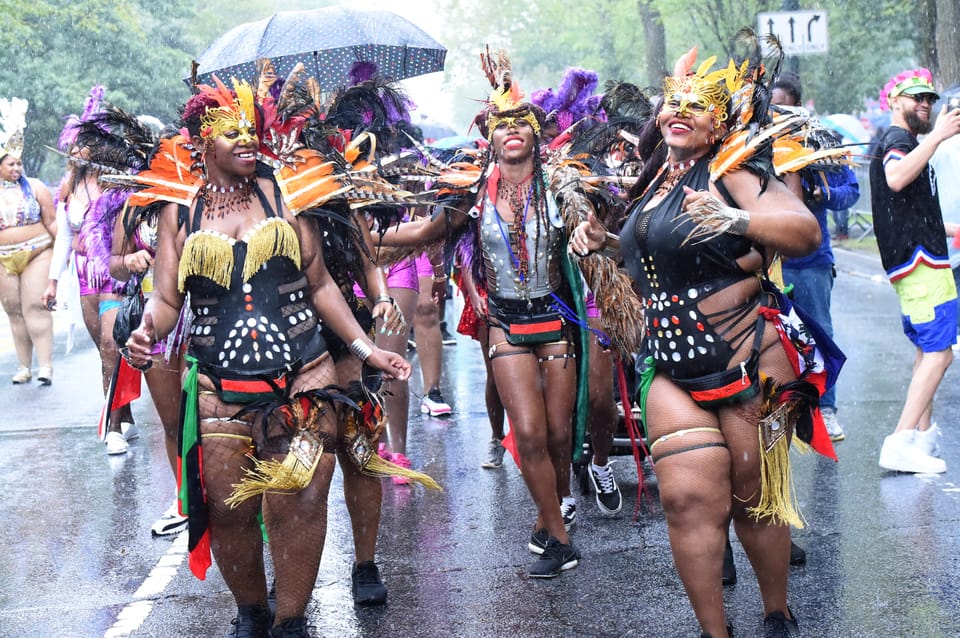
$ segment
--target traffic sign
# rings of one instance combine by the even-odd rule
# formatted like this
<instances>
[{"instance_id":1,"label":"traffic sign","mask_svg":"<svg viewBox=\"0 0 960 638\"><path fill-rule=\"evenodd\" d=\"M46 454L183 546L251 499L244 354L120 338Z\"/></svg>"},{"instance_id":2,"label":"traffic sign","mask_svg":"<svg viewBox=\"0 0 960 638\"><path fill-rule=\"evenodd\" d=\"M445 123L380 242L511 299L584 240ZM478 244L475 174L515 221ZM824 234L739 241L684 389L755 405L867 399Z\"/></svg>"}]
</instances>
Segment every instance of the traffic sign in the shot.
<instances>
[{"instance_id":1,"label":"traffic sign","mask_svg":"<svg viewBox=\"0 0 960 638\"><path fill-rule=\"evenodd\" d=\"M824 53L828 51L827 11L810 10L808 11L766 12L758 13L758 33L762 36L771 34L777 37L786 55L803 55Z\"/></svg>"}]
</instances>

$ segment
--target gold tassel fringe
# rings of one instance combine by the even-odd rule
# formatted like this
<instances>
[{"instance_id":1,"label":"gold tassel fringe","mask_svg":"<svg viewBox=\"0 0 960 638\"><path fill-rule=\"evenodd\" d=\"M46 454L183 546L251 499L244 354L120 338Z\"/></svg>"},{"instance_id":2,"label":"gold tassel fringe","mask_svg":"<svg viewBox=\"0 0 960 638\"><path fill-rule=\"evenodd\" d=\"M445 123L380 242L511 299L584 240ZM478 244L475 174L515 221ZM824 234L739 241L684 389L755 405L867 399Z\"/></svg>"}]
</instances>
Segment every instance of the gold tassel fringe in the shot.
<instances>
[{"instance_id":1,"label":"gold tassel fringe","mask_svg":"<svg viewBox=\"0 0 960 638\"><path fill-rule=\"evenodd\" d=\"M369 459L360 472L366 475L379 478L386 478L394 476L398 476L403 477L420 484L427 488L436 490L443 491L442 487L431 477L427 474L410 469L402 467L384 459L377 454L373 454Z\"/></svg>"},{"instance_id":2,"label":"gold tassel fringe","mask_svg":"<svg viewBox=\"0 0 960 638\"><path fill-rule=\"evenodd\" d=\"M288 257L299 268L301 264L301 258L299 241L292 227L280 217L271 217L258 222L247 234L247 253L244 264L242 277L245 283L271 258L277 256Z\"/></svg>"},{"instance_id":3,"label":"gold tassel fringe","mask_svg":"<svg viewBox=\"0 0 960 638\"><path fill-rule=\"evenodd\" d=\"M760 433L760 497L758 505L749 509L749 513L758 521L769 519L772 524L788 524L799 529L804 528L804 523L794 489L789 453L790 441L789 436L780 436L769 448L765 443L762 427Z\"/></svg>"},{"instance_id":4,"label":"gold tassel fringe","mask_svg":"<svg viewBox=\"0 0 960 638\"><path fill-rule=\"evenodd\" d=\"M179 264L178 277L178 287L180 292L184 292L185 280L192 275L202 276L210 279L223 288L229 288L234 262L233 246L236 241L220 233L202 230L192 234L187 238Z\"/></svg>"},{"instance_id":5,"label":"gold tassel fringe","mask_svg":"<svg viewBox=\"0 0 960 638\"><path fill-rule=\"evenodd\" d=\"M230 508L235 508L247 499L269 493L293 493L303 489L309 484L313 477L323 452L322 440L309 430L300 430L293 438L290 444L290 450L282 461L253 459L254 469L244 469L246 476L238 483L233 485L234 491L224 502Z\"/></svg>"}]
</instances>

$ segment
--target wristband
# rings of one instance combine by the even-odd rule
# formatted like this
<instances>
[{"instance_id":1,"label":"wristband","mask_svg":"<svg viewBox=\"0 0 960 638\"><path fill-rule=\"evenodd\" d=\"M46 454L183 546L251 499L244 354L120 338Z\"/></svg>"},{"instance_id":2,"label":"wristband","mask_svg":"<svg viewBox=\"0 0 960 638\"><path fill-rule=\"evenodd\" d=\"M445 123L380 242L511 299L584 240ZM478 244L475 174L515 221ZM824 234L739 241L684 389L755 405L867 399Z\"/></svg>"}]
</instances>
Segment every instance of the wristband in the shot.
<instances>
[{"instance_id":1,"label":"wristband","mask_svg":"<svg viewBox=\"0 0 960 638\"><path fill-rule=\"evenodd\" d=\"M349 344L348 349L353 354L362 362L366 362L372 354L373 352L372 348L367 344L363 338L358 338Z\"/></svg>"},{"instance_id":2,"label":"wristband","mask_svg":"<svg viewBox=\"0 0 960 638\"><path fill-rule=\"evenodd\" d=\"M728 228L728 232L737 235L742 236L746 234L750 219L749 212L741 209L731 208L731 212L732 222Z\"/></svg>"},{"instance_id":3,"label":"wristband","mask_svg":"<svg viewBox=\"0 0 960 638\"><path fill-rule=\"evenodd\" d=\"M388 295L381 294L372 300L372 303L374 306L380 303L384 303L385 302L393 305L395 302L394 298Z\"/></svg>"}]
</instances>

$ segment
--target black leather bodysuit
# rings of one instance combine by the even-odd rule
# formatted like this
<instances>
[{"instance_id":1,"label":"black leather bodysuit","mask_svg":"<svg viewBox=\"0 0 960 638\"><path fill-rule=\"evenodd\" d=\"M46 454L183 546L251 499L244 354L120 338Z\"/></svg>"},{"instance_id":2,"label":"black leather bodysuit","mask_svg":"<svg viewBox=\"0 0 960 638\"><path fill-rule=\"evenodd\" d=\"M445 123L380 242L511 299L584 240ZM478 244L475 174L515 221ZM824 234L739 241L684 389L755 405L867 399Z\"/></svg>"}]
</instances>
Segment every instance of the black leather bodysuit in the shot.
<instances>
[{"instance_id":1,"label":"black leather bodysuit","mask_svg":"<svg viewBox=\"0 0 960 638\"><path fill-rule=\"evenodd\" d=\"M755 311L759 296L739 306L709 315L704 314L698 306L702 301L718 291L753 275L742 270L735 260L749 253L752 241L729 233L703 243L683 242L695 225L681 209L684 196L683 185L702 191L708 188L708 161L704 159L697 162L665 198L651 210L642 210L653 195L659 180L654 182L643 197L635 203L621 233L621 249L627 269L638 287L644 302L646 337L658 369L677 379L688 379L727 369L736 350L754 327L754 322L736 334L729 334L730 328Z\"/></svg>"},{"instance_id":2,"label":"black leather bodysuit","mask_svg":"<svg viewBox=\"0 0 960 638\"><path fill-rule=\"evenodd\" d=\"M180 264L180 278L183 290L190 293L191 307L195 315L190 338L190 353L199 361L203 373L219 378L268 377L277 378L320 356L325 350L306 277L300 269L299 241L290 224L277 215L258 186L254 188L268 216L238 240L214 231L200 230L203 202L199 202L190 225Z\"/></svg>"}]
</instances>

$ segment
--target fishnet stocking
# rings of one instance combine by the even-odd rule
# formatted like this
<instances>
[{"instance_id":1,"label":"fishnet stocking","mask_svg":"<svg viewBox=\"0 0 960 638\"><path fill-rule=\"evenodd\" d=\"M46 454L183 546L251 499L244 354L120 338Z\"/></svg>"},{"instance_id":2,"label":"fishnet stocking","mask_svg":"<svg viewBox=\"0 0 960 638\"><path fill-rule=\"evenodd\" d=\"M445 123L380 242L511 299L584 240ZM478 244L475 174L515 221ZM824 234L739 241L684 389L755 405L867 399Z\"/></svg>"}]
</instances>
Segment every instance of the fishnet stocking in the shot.
<instances>
[{"instance_id":1,"label":"fishnet stocking","mask_svg":"<svg viewBox=\"0 0 960 638\"><path fill-rule=\"evenodd\" d=\"M315 583L326 532L327 496L334 465L333 450L325 450L311 482L305 489L293 494L268 493L261 499L248 499L232 510L223 503L243 476L243 468L253 468L252 462L246 455L253 451L251 425L230 418L243 406L224 403L214 394L203 392L199 397L204 460L204 478L209 504L212 549L219 568L238 604L266 605L267 596L262 537L257 515L262 507L275 571L277 594L276 621L303 616ZM336 381L333 363L327 358L318 364L301 371L291 383L290 395L304 390L324 387ZM322 416L319 425L330 441L335 440L336 427L335 410L329 409ZM267 453L260 451L258 457L282 460L286 453ZM271 422L269 430L276 431L277 424Z\"/></svg>"},{"instance_id":2,"label":"fishnet stocking","mask_svg":"<svg viewBox=\"0 0 960 638\"><path fill-rule=\"evenodd\" d=\"M721 578L723 548L730 517L734 516L736 531L756 571L766 614L777 609L786 610L786 589L789 549L789 528L753 521L746 510L756 503L759 492L759 440L758 436L759 398L743 405L721 408L715 412L702 409L686 394L661 375L654 379L647 404L646 419L651 442L667 434L694 428L719 428L721 432L697 431L667 439L656 445L655 458L676 451L655 464L676 566L703 630L714 635L724 635L725 627ZM776 379L791 380L793 374L773 327L768 324L761 349L760 370ZM687 448L718 442L724 442L726 447Z\"/></svg>"}]
</instances>

